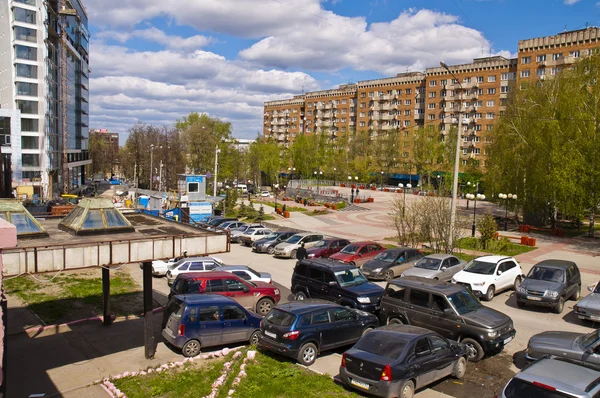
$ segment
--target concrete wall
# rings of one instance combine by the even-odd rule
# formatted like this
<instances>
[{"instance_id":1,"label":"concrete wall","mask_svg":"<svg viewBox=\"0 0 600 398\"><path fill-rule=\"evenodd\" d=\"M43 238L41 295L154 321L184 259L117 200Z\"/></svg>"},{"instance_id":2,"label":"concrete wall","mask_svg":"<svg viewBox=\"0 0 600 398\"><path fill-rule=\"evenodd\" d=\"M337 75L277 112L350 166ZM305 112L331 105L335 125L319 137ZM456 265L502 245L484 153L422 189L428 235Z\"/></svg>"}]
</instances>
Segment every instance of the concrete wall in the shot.
<instances>
[{"instance_id":1,"label":"concrete wall","mask_svg":"<svg viewBox=\"0 0 600 398\"><path fill-rule=\"evenodd\" d=\"M5 359L4 355L6 344L4 338L5 334L6 308L6 299L4 295L4 291L2 288L1 299L2 303L0 306L0 379L0 397L5 395L4 381L5 377L4 378ZM16 247L17 242L17 235L15 226L0 218L0 252L4 249ZM0 255L0 285L2 285L2 273L3 267L2 258Z\"/></svg>"}]
</instances>

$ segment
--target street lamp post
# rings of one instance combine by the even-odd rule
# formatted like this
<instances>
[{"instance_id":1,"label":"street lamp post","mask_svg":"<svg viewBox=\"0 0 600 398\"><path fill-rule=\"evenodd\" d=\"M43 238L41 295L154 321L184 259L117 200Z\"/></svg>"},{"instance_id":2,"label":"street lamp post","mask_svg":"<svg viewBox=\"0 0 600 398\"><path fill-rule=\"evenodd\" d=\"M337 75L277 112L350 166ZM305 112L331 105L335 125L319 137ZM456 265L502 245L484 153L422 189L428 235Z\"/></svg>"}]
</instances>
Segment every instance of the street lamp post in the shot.
<instances>
[{"instance_id":1,"label":"street lamp post","mask_svg":"<svg viewBox=\"0 0 600 398\"><path fill-rule=\"evenodd\" d=\"M474 202L473 214L472 233L472 237L475 237L476 227L476 208L477 200L483 200L485 199L485 195L477 193L475 194L467 194L467 198L473 200Z\"/></svg>"},{"instance_id":2,"label":"street lamp post","mask_svg":"<svg viewBox=\"0 0 600 398\"><path fill-rule=\"evenodd\" d=\"M471 195L469 194L465 195L465 196L467 200L466 209L469 209L469 199ZM471 185L471 182L469 182L471 181L467 182L467 189L468 191Z\"/></svg>"},{"instance_id":3,"label":"street lamp post","mask_svg":"<svg viewBox=\"0 0 600 398\"><path fill-rule=\"evenodd\" d=\"M213 191L213 196L217 197L217 182L218 162L218 154L222 151L218 148L218 144L216 147L215 154L214 177L214 181L213 186L214 184Z\"/></svg>"},{"instance_id":4,"label":"street lamp post","mask_svg":"<svg viewBox=\"0 0 600 398\"><path fill-rule=\"evenodd\" d=\"M333 172L334 170L334 177L333 186L337 185L336 184L336 180L337 170L334 166Z\"/></svg>"},{"instance_id":5,"label":"street lamp post","mask_svg":"<svg viewBox=\"0 0 600 398\"><path fill-rule=\"evenodd\" d=\"M154 146L152 143L150 147L151 149L151 156L150 173L149 190L152 190L153 174L153 154Z\"/></svg>"},{"instance_id":6,"label":"street lamp post","mask_svg":"<svg viewBox=\"0 0 600 398\"><path fill-rule=\"evenodd\" d=\"M505 201L505 220L504 231L507 231L508 217L508 199L512 199L516 201L518 195L514 194L507 194L499 193L498 196L500 199L504 199Z\"/></svg>"},{"instance_id":7,"label":"street lamp post","mask_svg":"<svg viewBox=\"0 0 600 398\"><path fill-rule=\"evenodd\" d=\"M381 171L381 176L380 183L381 189L383 192L383 179L384 171Z\"/></svg>"},{"instance_id":8,"label":"street lamp post","mask_svg":"<svg viewBox=\"0 0 600 398\"><path fill-rule=\"evenodd\" d=\"M437 195L440 196L440 191L441 193L440 186L440 176L439 173L436 177L437 181Z\"/></svg>"},{"instance_id":9,"label":"street lamp post","mask_svg":"<svg viewBox=\"0 0 600 398\"><path fill-rule=\"evenodd\" d=\"M453 183L451 207L451 217L449 235L448 240L447 251L451 251L453 243L453 234L456 215L456 210L458 186L459 163L460 159L460 142L462 131L462 94L463 88L461 83L451 71L448 66L444 62L440 62L441 67L443 68L457 81L460 88L459 95L458 120L458 128L456 142L455 161L454 168Z\"/></svg>"},{"instance_id":10,"label":"street lamp post","mask_svg":"<svg viewBox=\"0 0 600 398\"><path fill-rule=\"evenodd\" d=\"M278 192L279 184L274 184L275 203L275 211L277 214L277 202Z\"/></svg>"},{"instance_id":11,"label":"street lamp post","mask_svg":"<svg viewBox=\"0 0 600 398\"><path fill-rule=\"evenodd\" d=\"M352 188L351 191L351 199L350 203L353 203L354 189L352 186L352 177L350 175L347 177L348 181L348 185Z\"/></svg>"},{"instance_id":12,"label":"street lamp post","mask_svg":"<svg viewBox=\"0 0 600 398\"><path fill-rule=\"evenodd\" d=\"M320 182L323 178L323 171L321 170L320 169L318 178L317 183L317 193L319 192L319 188Z\"/></svg>"}]
</instances>

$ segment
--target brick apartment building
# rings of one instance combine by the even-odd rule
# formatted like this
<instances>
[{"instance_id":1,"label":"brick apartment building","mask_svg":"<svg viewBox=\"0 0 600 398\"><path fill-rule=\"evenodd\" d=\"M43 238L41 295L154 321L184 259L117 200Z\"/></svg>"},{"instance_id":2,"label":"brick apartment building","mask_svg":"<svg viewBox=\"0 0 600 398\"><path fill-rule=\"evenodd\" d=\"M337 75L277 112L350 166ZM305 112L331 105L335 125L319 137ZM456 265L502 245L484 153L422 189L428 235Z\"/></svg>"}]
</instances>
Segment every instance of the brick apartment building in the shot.
<instances>
[{"instance_id":1,"label":"brick apartment building","mask_svg":"<svg viewBox=\"0 0 600 398\"><path fill-rule=\"evenodd\" d=\"M368 131L371 138L395 132L410 134L421 127L439 131L443 140L461 114L463 121L462 130L461 161L463 166L472 162L485 168L486 146L491 140L490 133L504 112L508 94L530 80L544 79L573 64L580 58L600 50L600 28L590 27L585 29L560 33L552 36L521 40L518 44L518 58L512 59L495 56L474 59L472 63L448 66L451 72L440 66L427 68L425 72L413 72L401 73L396 76L341 85L336 89L311 92L286 100L266 102L264 106L264 137L271 137L287 148L298 134L318 134L327 131L333 138L347 133L354 135L358 131Z\"/></svg>"}]
</instances>

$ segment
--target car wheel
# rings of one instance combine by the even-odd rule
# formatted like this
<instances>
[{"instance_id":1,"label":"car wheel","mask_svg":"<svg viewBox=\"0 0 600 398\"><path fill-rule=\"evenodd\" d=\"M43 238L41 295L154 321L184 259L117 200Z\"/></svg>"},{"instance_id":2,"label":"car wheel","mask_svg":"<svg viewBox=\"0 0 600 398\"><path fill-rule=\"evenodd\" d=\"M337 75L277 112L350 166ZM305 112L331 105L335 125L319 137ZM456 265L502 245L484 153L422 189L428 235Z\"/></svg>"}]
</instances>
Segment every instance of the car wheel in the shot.
<instances>
[{"instance_id":1,"label":"car wheel","mask_svg":"<svg viewBox=\"0 0 600 398\"><path fill-rule=\"evenodd\" d=\"M296 259L297 250L292 250L290 253L290 258L294 259L295 257Z\"/></svg>"},{"instance_id":2,"label":"car wheel","mask_svg":"<svg viewBox=\"0 0 600 398\"><path fill-rule=\"evenodd\" d=\"M368 327L363 331L362 336L364 336L373 330L373 328L372 327Z\"/></svg>"},{"instance_id":3,"label":"car wheel","mask_svg":"<svg viewBox=\"0 0 600 398\"><path fill-rule=\"evenodd\" d=\"M515 290L516 292L518 285L519 287L522 282L521 276L517 276L514 281L513 288L514 292Z\"/></svg>"},{"instance_id":4,"label":"car wheel","mask_svg":"<svg viewBox=\"0 0 600 398\"><path fill-rule=\"evenodd\" d=\"M267 252L268 254L272 255L274 252L274 247L268 247Z\"/></svg>"},{"instance_id":5,"label":"car wheel","mask_svg":"<svg viewBox=\"0 0 600 398\"><path fill-rule=\"evenodd\" d=\"M575 293L573 294L572 299L572 300L577 301L580 299L581 295L581 286L579 285Z\"/></svg>"},{"instance_id":6,"label":"car wheel","mask_svg":"<svg viewBox=\"0 0 600 398\"><path fill-rule=\"evenodd\" d=\"M264 298L260 300L259 300L256 306L256 310L258 314L264 315L268 314L271 310L273 306L274 302L270 299L268 298Z\"/></svg>"},{"instance_id":7,"label":"car wheel","mask_svg":"<svg viewBox=\"0 0 600 398\"><path fill-rule=\"evenodd\" d=\"M460 357L455 363L453 369L452 376L458 379L462 379L464 376L466 372L467 361L464 357Z\"/></svg>"},{"instance_id":8,"label":"car wheel","mask_svg":"<svg viewBox=\"0 0 600 398\"><path fill-rule=\"evenodd\" d=\"M306 293L303 291L298 291L295 296L295 300L299 301L303 301L307 299L308 298Z\"/></svg>"},{"instance_id":9,"label":"car wheel","mask_svg":"<svg viewBox=\"0 0 600 398\"><path fill-rule=\"evenodd\" d=\"M492 284L488 289L485 295L485 301L491 301L493 298L495 294L495 288Z\"/></svg>"},{"instance_id":10,"label":"car wheel","mask_svg":"<svg viewBox=\"0 0 600 398\"><path fill-rule=\"evenodd\" d=\"M526 304L525 303L525 302L519 300L515 301L517 302L517 306L520 308L524 308Z\"/></svg>"},{"instance_id":11,"label":"car wheel","mask_svg":"<svg viewBox=\"0 0 600 398\"><path fill-rule=\"evenodd\" d=\"M200 352L201 348L201 343L197 340L190 340L184 344L182 348L182 354L186 357L193 357L197 356Z\"/></svg>"},{"instance_id":12,"label":"car wheel","mask_svg":"<svg viewBox=\"0 0 600 398\"><path fill-rule=\"evenodd\" d=\"M394 271L390 269L385 272L385 280L388 281L394 278Z\"/></svg>"},{"instance_id":13,"label":"car wheel","mask_svg":"<svg viewBox=\"0 0 600 398\"><path fill-rule=\"evenodd\" d=\"M401 324L399 325L405 324L402 319L398 318L391 318L388 322L388 324Z\"/></svg>"},{"instance_id":14,"label":"car wheel","mask_svg":"<svg viewBox=\"0 0 600 398\"><path fill-rule=\"evenodd\" d=\"M317 356L318 351L316 346L312 343L307 343L301 347L298 354L297 361L303 365L308 366L312 365L315 361Z\"/></svg>"},{"instance_id":15,"label":"car wheel","mask_svg":"<svg viewBox=\"0 0 600 398\"><path fill-rule=\"evenodd\" d=\"M415 386L413 380L409 380L403 384L400 390L399 398L413 398L415 390Z\"/></svg>"},{"instance_id":16,"label":"car wheel","mask_svg":"<svg viewBox=\"0 0 600 398\"><path fill-rule=\"evenodd\" d=\"M485 353L480 343L476 340L472 338L465 338L460 342L466 346L467 359L472 362L477 362L482 359Z\"/></svg>"},{"instance_id":17,"label":"car wheel","mask_svg":"<svg viewBox=\"0 0 600 398\"><path fill-rule=\"evenodd\" d=\"M560 297L558 302L554 308L554 312L558 314L561 314L564 308L564 305L565 301L564 297Z\"/></svg>"},{"instance_id":18,"label":"car wheel","mask_svg":"<svg viewBox=\"0 0 600 398\"><path fill-rule=\"evenodd\" d=\"M255 330L251 335L249 339L249 343L252 345L257 345L258 343L260 332L259 330Z\"/></svg>"}]
</instances>

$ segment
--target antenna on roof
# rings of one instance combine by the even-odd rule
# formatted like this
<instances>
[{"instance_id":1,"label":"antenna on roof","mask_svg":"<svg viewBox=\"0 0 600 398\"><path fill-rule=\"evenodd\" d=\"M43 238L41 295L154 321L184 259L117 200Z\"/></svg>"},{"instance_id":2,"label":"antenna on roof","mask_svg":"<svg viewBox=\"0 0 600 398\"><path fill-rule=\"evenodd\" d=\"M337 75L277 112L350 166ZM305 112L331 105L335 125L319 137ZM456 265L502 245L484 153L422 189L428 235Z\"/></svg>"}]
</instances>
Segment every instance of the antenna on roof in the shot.
<instances>
[{"instance_id":1,"label":"antenna on roof","mask_svg":"<svg viewBox=\"0 0 600 398\"><path fill-rule=\"evenodd\" d=\"M567 25L565 24L564 28L564 32L568 31L567 30Z\"/></svg>"},{"instance_id":2,"label":"antenna on roof","mask_svg":"<svg viewBox=\"0 0 600 398\"><path fill-rule=\"evenodd\" d=\"M481 55L483 58L484 54L484 46L481 46Z\"/></svg>"},{"instance_id":3,"label":"antenna on roof","mask_svg":"<svg viewBox=\"0 0 600 398\"><path fill-rule=\"evenodd\" d=\"M302 94L304 94L304 88L302 84Z\"/></svg>"}]
</instances>

